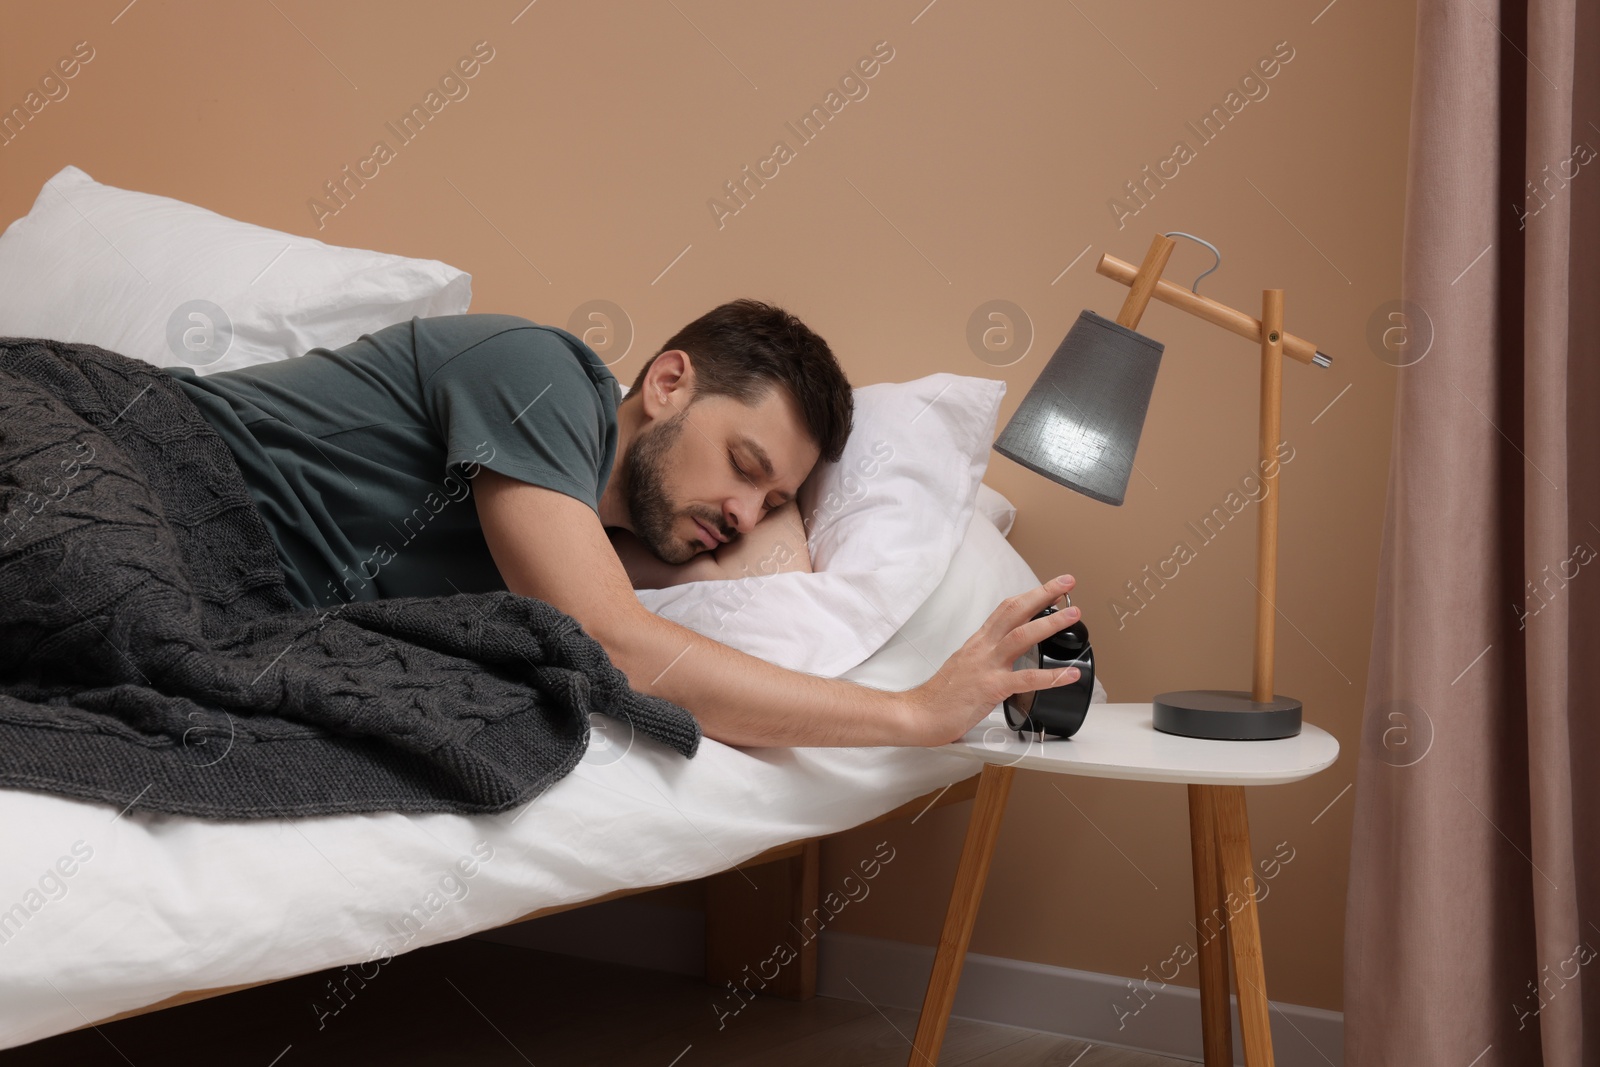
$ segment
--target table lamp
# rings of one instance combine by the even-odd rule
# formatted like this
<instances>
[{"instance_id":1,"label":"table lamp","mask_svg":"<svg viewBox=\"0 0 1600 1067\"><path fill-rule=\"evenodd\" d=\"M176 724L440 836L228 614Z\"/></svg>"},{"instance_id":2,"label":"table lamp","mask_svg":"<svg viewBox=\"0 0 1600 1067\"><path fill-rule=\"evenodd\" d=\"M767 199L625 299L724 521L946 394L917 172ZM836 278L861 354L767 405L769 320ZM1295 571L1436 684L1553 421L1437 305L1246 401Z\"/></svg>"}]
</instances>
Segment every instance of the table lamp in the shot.
<instances>
[{"instance_id":1,"label":"table lamp","mask_svg":"<svg viewBox=\"0 0 1600 1067\"><path fill-rule=\"evenodd\" d=\"M1310 342L1283 331L1283 289L1265 289L1260 319L1197 294L1198 278L1188 291L1160 278L1179 235L1210 247L1221 265L1216 247L1192 235L1176 231L1156 236L1139 268L1105 253L1095 271L1130 288L1115 322L1085 309L1038 377L993 446L1002 456L1099 502L1122 505L1165 345L1135 331L1152 297L1260 344L1261 354L1259 443L1264 494L1259 505L1253 688L1249 690L1186 690L1161 693L1152 698L1155 729L1187 737L1236 740L1276 739L1298 735L1302 720L1302 702L1273 692L1278 505L1276 452L1281 424L1281 382L1284 356L1327 369L1332 361Z\"/></svg>"}]
</instances>

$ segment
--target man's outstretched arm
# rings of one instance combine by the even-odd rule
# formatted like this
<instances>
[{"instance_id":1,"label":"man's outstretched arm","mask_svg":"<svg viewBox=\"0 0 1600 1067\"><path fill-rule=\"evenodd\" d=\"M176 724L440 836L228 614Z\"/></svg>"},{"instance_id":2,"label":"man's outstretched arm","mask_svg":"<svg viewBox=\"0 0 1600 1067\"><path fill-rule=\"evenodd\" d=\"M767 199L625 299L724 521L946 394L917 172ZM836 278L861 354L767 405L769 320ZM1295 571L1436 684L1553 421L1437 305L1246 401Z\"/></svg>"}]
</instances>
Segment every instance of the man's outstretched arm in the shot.
<instances>
[{"instance_id":1,"label":"man's outstretched arm","mask_svg":"<svg viewBox=\"0 0 1600 1067\"><path fill-rule=\"evenodd\" d=\"M510 591L543 600L575 618L605 649L636 690L669 699L692 712L709 738L739 746L937 745L957 739L1009 695L1072 682L1078 671L1010 670L1021 651L1076 620L1075 610L1029 622L1033 615L1070 589L1071 581L1049 583L1003 602L974 636L925 685L903 692L877 690L842 679L829 679L786 670L712 640L644 609L594 510L566 494L523 483L484 468L475 479L474 497L486 542Z\"/></svg>"}]
</instances>

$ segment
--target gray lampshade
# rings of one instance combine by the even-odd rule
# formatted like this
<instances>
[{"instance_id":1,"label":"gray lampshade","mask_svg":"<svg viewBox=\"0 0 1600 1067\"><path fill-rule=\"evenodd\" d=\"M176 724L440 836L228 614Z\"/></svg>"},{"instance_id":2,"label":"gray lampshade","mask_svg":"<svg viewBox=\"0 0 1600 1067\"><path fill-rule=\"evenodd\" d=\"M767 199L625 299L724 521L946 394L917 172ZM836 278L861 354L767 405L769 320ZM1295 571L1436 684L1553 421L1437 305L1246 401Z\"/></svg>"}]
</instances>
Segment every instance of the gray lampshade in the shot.
<instances>
[{"instance_id":1,"label":"gray lampshade","mask_svg":"<svg viewBox=\"0 0 1600 1067\"><path fill-rule=\"evenodd\" d=\"M992 447L1007 458L1094 499L1114 505L1122 505L1164 345L1085 309L1050 359Z\"/></svg>"}]
</instances>

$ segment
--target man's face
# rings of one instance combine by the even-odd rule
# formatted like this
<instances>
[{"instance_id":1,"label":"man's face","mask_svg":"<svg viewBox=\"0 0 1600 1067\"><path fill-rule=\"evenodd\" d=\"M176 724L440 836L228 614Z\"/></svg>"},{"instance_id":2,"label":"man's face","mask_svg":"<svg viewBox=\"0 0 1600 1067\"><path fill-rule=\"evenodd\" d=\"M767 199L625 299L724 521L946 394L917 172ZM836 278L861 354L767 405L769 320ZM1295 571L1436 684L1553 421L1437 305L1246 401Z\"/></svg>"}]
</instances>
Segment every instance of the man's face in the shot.
<instances>
[{"instance_id":1,"label":"man's face","mask_svg":"<svg viewBox=\"0 0 1600 1067\"><path fill-rule=\"evenodd\" d=\"M668 418L658 419L640 430L623 459L627 505L636 536L666 563L680 564L727 541L736 541L771 511L793 497L821 454L809 437L787 390L774 386L760 403L750 407L728 397L710 396L699 399Z\"/></svg>"}]
</instances>

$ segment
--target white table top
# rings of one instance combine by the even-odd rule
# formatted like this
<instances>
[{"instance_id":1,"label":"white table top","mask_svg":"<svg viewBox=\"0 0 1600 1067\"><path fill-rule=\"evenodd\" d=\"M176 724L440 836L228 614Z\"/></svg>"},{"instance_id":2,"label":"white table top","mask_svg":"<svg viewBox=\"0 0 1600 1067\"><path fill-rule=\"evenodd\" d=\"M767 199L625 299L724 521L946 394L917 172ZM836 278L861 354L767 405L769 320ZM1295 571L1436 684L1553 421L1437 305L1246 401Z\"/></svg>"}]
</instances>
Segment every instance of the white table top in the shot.
<instances>
[{"instance_id":1,"label":"white table top","mask_svg":"<svg viewBox=\"0 0 1600 1067\"><path fill-rule=\"evenodd\" d=\"M1297 737L1275 740L1225 741L1179 737L1154 730L1151 703L1107 703L1091 705L1084 723L1073 737L1025 741L1007 727L999 708L946 750L983 762L1003 764L1031 770L1127 780L1224 785L1263 785L1287 783L1306 778L1330 766L1337 758L1340 744L1330 734L1307 721Z\"/></svg>"}]
</instances>

